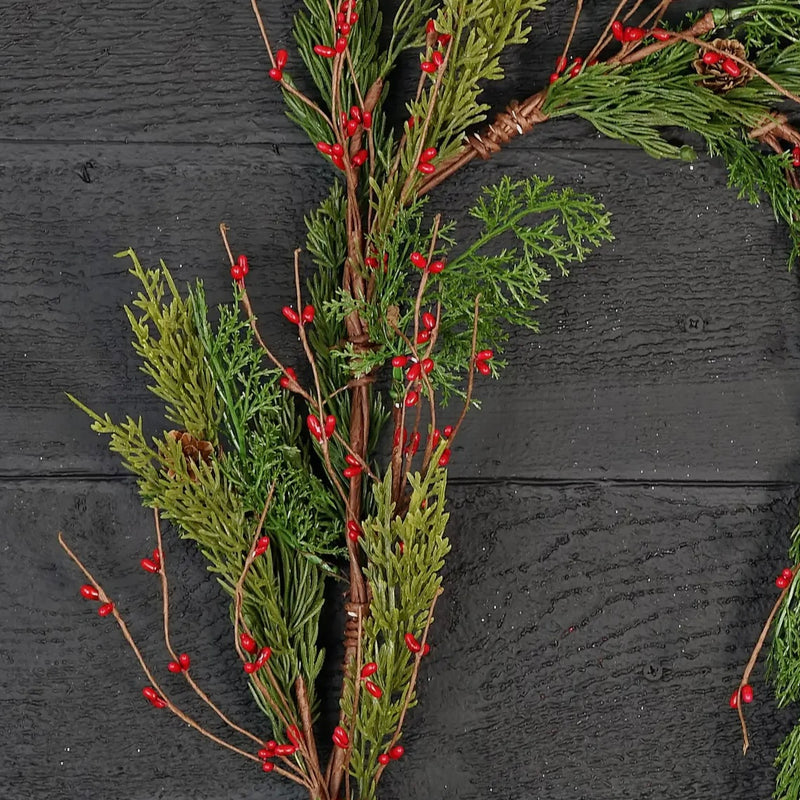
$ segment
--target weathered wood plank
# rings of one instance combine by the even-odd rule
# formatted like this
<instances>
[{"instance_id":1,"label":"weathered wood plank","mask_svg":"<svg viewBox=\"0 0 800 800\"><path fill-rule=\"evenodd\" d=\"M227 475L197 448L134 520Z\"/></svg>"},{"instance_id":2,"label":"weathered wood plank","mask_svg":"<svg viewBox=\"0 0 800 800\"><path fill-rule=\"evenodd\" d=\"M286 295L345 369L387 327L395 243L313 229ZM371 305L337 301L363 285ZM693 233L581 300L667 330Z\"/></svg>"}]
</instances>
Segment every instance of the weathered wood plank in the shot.
<instances>
[{"instance_id":1,"label":"weathered wood plank","mask_svg":"<svg viewBox=\"0 0 800 800\"><path fill-rule=\"evenodd\" d=\"M482 186L503 174L555 174L559 185L573 185L600 194L613 214L617 240L550 287L551 302L538 312L543 333L514 335L509 353L511 366L500 382L478 385L485 409L474 417L453 458L453 475L670 480L798 480L796 408L800 405L800 325L797 274L785 271L786 238L766 208L755 209L737 201L718 164L654 162L638 152L530 153L514 145L487 166L474 166L432 198L431 207L460 217ZM134 287L113 252L133 244L148 264L163 256L182 280L204 279L212 302L227 298L227 272L216 226L223 219L231 223L234 248L247 250L254 268L248 283L267 335L290 362L300 356L278 308L293 299L289 267L292 249L302 242L303 216L328 186L328 169L307 148L223 149L208 146L14 145L0 155L5 192L0 197L0 344L3 350L0 474L110 474L119 468L61 393L68 390L114 415L142 413L156 425L159 415L126 344L130 338L120 307ZM466 221L462 241L474 230ZM89 182L80 173L88 161Z\"/></svg>"},{"instance_id":2,"label":"weathered wood plank","mask_svg":"<svg viewBox=\"0 0 800 800\"><path fill-rule=\"evenodd\" d=\"M770 795L773 749L793 722L794 712L778 713L758 671L755 703L748 708L754 750L741 758L738 724L726 701L774 596L773 575L783 564L787 532L796 520L798 497L795 488L657 486L649 490L588 484L560 487L461 484L450 488L452 553L432 635L433 651L423 670L421 705L412 712L404 741L408 755L387 773L384 798L416 797L503 798L726 798L746 800ZM31 481L4 483L0 503L3 520L0 582L0 683L2 688L0 783L17 800L86 795L121 800L155 797L200 800L224 797L300 798L301 794L210 744L166 714L153 711L139 696L144 679L112 622L100 620L76 592L83 579L58 548L54 534L60 527L113 597L166 685L216 732L221 730L178 687L178 680L166 672L156 585L136 564L153 545L150 515L138 507L131 482ZM168 571L176 588L172 605L175 646L192 653L194 675L238 722L258 728L230 642L224 597L205 573L200 557L168 538Z\"/></svg>"},{"instance_id":3,"label":"weathered wood plank","mask_svg":"<svg viewBox=\"0 0 800 800\"><path fill-rule=\"evenodd\" d=\"M5 2L0 51L5 65L0 93L0 140L31 140L147 142L205 142L224 144L305 142L305 135L285 117L280 92L266 74L269 65L249 3L212 0L199 5L185 0L169 3L158 0L145 4L123 0L100 3L89 1L66 4L45 0L37 3ZM554 0L546 12L534 16L534 32L527 47L516 48L506 56L507 76L501 87L491 86L486 98L497 110L513 98L522 99L545 85L569 30L572 6L562 0ZM289 70L301 87L306 75L290 34L291 17L303 4L271 2L260 2L275 47L286 47L292 52ZM589 147L596 138L588 125L568 126L549 124L536 133L536 147ZM616 4L610 0L599 0L585 10L573 51L585 55ZM417 54L409 54L407 64L391 82L400 102L413 95L418 73Z\"/></svg>"}]
</instances>

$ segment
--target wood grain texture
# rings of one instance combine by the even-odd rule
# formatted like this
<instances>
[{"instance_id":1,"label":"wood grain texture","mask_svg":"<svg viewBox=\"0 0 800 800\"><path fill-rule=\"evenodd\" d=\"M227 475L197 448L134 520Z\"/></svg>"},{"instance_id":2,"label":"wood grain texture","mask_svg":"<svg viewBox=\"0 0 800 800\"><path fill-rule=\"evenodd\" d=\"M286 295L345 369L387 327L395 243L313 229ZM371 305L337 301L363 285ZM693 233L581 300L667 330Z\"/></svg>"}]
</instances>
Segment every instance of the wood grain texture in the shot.
<instances>
[{"instance_id":1,"label":"wood grain texture","mask_svg":"<svg viewBox=\"0 0 800 800\"><path fill-rule=\"evenodd\" d=\"M800 401L800 301L796 272L786 272L787 241L769 212L736 201L717 163L654 162L640 153L593 151L589 157L512 147L493 162L473 168L432 199L436 207L460 219L464 242L475 231L464 212L482 187L503 173L556 175L558 185L571 185L600 194L613 215L616 240L550 286L550 302L538 312L542 333L515 332L509 349L510 366L500 382L484 381L477 388L485 408L473 416L451 464L455 476L576 479L582 477L655 480L798 480L800 474L797 408ZM233 149L202 146L14 145L0 156L8 190L0 196L0 344L3 350L0 475L113 474L120 468L61 393L69 391L116 416L143 414L157 431L160 411L126 344L131 338L121 307L136 288L113 253L132 244L149 265L163 256L181 282L203 278L213 303L229 298L227 270L217 228L220 219L231 222L234 248L248 252L254 270L248 283L266 336L289 363L300 363L299 348L278 309L294 297L289 266L292 250L303 241L303 216L321 196L329 174L324 164L305 148ZM81 179L81 169L89 161L90 184Z\"/></svg>"},{"instance_id":2,"label":"wood grain texture","mask_svg":"<svg viewBox=\"0 0 800 800\"><path fill-rule=\"evenodd\" d=\"M774 594L770 584L797 512L798 490L679 486L644 488L595 485L542 487L512 484L450 486L452 551L432 635L433 651L423 670L421 704L411 714L404 741L408 755L386 775L385 800L413 797L477 799L586 798L598 800L723 797L744 800L769 794L772 750L791 723L792 713L775 713L758 671L757 700L748 710L754 747L746 759L741 758L737 719L726 702ZM235 755L224 753L165 713L152 710L139 695L144 679L113 623L96 617L94 606L76 593L83 579L58 548L54 533L61 528L116 602L167 688L218 733L223 732L166 671L156 581L138 568L138 559L154 546L150 515L138 507L131 482L51 481L7 483L0 504L4 524L0 582L0 683L4 688L0 730L0 797L18 800L91 796L116 800L257 798L292 799L302 795ZM248 698L232 647L223 594L206 576L200 555L167 537L168 572L173 583L173 638L177 648L191 652L194 676L236 720L257 731L261 722Z\"/></svg>"}]
</instances>

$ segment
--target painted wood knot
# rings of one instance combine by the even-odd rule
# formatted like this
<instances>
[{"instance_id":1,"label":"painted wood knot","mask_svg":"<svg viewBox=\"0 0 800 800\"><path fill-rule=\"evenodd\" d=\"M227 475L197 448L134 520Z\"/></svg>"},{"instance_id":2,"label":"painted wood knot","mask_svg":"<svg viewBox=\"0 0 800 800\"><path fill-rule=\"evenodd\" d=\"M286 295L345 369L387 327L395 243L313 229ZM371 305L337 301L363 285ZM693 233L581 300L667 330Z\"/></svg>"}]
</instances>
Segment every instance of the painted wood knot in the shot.
<instances>
[{"instance_id":1,"label":"painted wood knot","mask_svg":"<svg viewBox=\"0 0 800 800\"><path fill-rule=\"evenodd\" d=\"M685 318L684 325L685 331L688 333L694 333L703 332L705 324L703 318L697 315L690 314Z\"/></svg>"},{"instance_id":2,"label":"painted wood knot","mask_svg":"<svg viewBox=\"0 0 800 800\"><path fill-rule=\"evenodd\" d=\"M654 682L660 680L663 676L663 670L661 666L651 662L643 667L643 677L647 680Z\"/></svg>"}]
</instances>

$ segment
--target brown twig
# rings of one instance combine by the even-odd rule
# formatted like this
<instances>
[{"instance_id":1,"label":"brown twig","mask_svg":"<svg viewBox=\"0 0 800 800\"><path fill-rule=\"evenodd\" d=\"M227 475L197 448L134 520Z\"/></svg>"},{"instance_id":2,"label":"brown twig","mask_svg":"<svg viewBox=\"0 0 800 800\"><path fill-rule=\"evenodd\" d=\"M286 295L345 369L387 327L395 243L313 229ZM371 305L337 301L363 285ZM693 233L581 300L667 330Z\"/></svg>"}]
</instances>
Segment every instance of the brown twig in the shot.
<instances>
[{"instance_id":1,"label":"brown twig","mask_svg":"<svg viewBox=\"0 0 800 800\"><path fill-rule=\"evenodd\" d=\"M449 439L449 445L451 448L465 418L471 404L472 393L474 385L475 361L475 357L477 350L477 335L479 315L479 307L480 295L476 295L474 307L470 363L470 373L468 379L467 392L461 413Z\"/></svg>"}]
</instances>

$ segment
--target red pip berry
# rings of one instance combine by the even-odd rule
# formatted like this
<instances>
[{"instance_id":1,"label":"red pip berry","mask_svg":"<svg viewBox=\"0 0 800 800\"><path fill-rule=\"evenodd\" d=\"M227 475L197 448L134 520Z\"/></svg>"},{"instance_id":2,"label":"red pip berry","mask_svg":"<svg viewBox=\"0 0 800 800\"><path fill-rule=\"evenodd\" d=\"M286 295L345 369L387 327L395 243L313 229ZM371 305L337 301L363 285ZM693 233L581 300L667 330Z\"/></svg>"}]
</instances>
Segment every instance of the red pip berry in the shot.
<instances>
[{"instance_id":1,"label":"red pip berry","mask_svg":"<svg viewBox=\"0 0 800 800\"><path fill-rule=\"evenodd\" d=\"M407 647L412 653L417 653L421 650L421 646L419 642L412 633L409 632L404 635L404 640Z\"/></svg>"},{"instance_id":2,"label":"red pip berry","mask_svg":"<svg viewBox=\"0 0 800 800\"><path fill-rule=\"evenodd\" d=\"M556 63L555 68L555 73L562 73L566 68L568 62L566 56L561 56Z\"/></svg>"},{"instance_id":3,"label":"red pip berry","mask_svg":"<svg viewBox=\"0 0 800 800\"><path fill-rule=\"evenodd\" d=\"M429 358L425 358L421 363L422 370L426 375L430 373L433 369L435 365L433 360Z\"/></svg>"},{"instance_id":4,"label":"red pip berry","mask_svg":"<svg viewBox=\"0 0 800 800\"><path fill-rule=\"evenodd\" d=\"M188 670L191 665L191 661L190 656L186 653L181 653L179 656L179 664L183 670Z\"/></svg>"},{"instance_id":5,"label":"red pip berry","mask_svg":"<svg viewBox=\"0 0 800 800\"><path fill-rule=\"evenodd\" d=\"M142 694L149 702L154 703L157 699L161 699L158 694L154 688L150 686L147 686L142 688Z\"/></svg>"},{"instance_id":6,"label":"red pip berry","mask_svg":"<svg viewBox=\"0 0 800 800\"><path fill-rule=\"evenodd\" d=\"M378 761L381 765L385 766L389 764L391 760L389 755L385 753L381 753L378 757Z\"/></svg>"},{"instance_id":7,"label":"red pip berry","mask_svg":"<svg viewBox=\"0 0 800 800\"><path fill-rule=\"evenodd\" d=\"M361 110L356 104L350 107L349 113L350 117L360 122L362 119L362 114Z\"/></svg>"},{"instance_id":8,"label":"red pip berry","mask_svg":"<svg viewBox=\"0 0 800 800\"><path fill-rule=\"evenodd\" d=\"M439 429L435 429L431 437L431 447L436 448L441 438L441 434Z\"/></svg>"},{"instance_id":9,"label":"red pip berry","mask_svg":"<svg viewBox=\"0 0 800 800\"><path fill-rule=\"evenodd\" d=\"M345 455L345 460L349 465L354 466L361 466L361 461L353 454L349 453Z\"/></svg>"},{"instance_id":10,"label":"red pip berry","mask_svg":"<svg viewBox=\"0 0 800 800\"><path fill-rule=\"evenodd\" d=\"M289 306L284 306L281 310L282 315L290 322L295 324L299 324L300 320L300 315L294 309Z\"/></svg>"},{"instance_id":11,"label":"red pip berry","mask_svg":"<svg viewBox=\"0 0 800 800\"><path fill-rule=\"evenodd\" d=\"M299 748L303 742L303 738L301 733L299 729L296 725L290 725L286 730L286 735L290 742Z\"/></svg>"},{"instance_id":12,"label":"red pip berry","mask_svg":"<svg viewBox=\"0 0 800 800\"><path fill-rule=\"evenodd\" d=\"M362 115L362 125L365 130L369 130L372 125L372 113L368 111L364 111Z\"/></svg>"},{"instance_id":13,"label":"red pip berry","mask_svg":"<svg viewBox=\"0 0 800 800\"><path fill-rule=\"evenodd\" d=\"M179 662L174 661L170 661L167 666L168 671L175 674L182 672L182 668Z\"/></svg>"},{"instance_id":14,"label":"red pip berry","mask_svg":"<svg viewBox=\"0 0 800 800\"><path fill-rule=\"evenodd\" d=\"M256 542L253 553L255 557L262 555L269 549L270 544L270 540L268 536L261 536Z\"/></svg>"},{"instance_id":15,"label":"red pip berry","mask_svg":"<svg viewBox=\"0 0 800 800\"><path fill-rule=\"evenodd\" d=\"M312 435L317 441L321 441L323 434L323 427L319 419L313 415L308 415L306 421L308 429Z\"/></svg>"},{"instance_id":16,"label":"red pip berry","mask_svg":"<svg viewBox=\"0 0 800 800\"><path fill-rule=\"evenodd\" d=\"M703 54L702 59L703 62L708 65L715 65L723 58L719 53L708 51Z\"/></svg>"},{"instance_id":17,"label":"red pip berry","mask_svg":"<svg viewBox=\"0 0 800 800\"><path fill-rule=\"evenodd\" d=\"M637 27L626 27L623 32L623 41L628 42L633 42L641 40L645 37L646 33L644 29Z\"/></svg>"},{"instance_id":18,"label":"red pip berry","mask_svg":"<svg viewBox=\"0 0 800 800\"><path fill-rule=\"evenodd\" d=\"M347 535L350 540L355 542L359 539L362 534L362 530L359 524L354 520L349 520L347 523Z\"/></svg>"},{"instance_id":19,"label":"red pip berry","mask_svg":"<svg viewBox=\"0 0 800 800\"><path fill-rule=\"evenodd\" d=\"M560 76L558 73L552 73L549 77L549 83L552 84L559 80Z\"/></svg>"},{"instance_id":20,"label":"red pip berry","mask_svg":"<svg viewBox=\"0 0 800 800\"><path fill-rule=\"evenodd\" d=\"M97 610L98 615L102 617L106 617L112 613L114 609L113 603L107 602L99 606Z\"/></svg>"},{"instance_id":21,"label":"red pip berry","mask_svg":"<svg viewBox=\"0 0 800 800\"><path fill-rule=\"evenodd\" d=\"M425 328L429 330L433 330L436 326L436 317L432 313L428 312L424 312L422 315L422 322Z\"/></svg>"},{"instance_id":22,"label":"red pip berry","mask_svg":"<svg viewBox=\"0 0 800 800\"><path fill-rule=\"evenodd\" d=\"M340 54L344 52L347 47L347 39L345 36L341 36L336 40L334 49L336 53Z\"/></svg>"},{"instance_id":23,"label":"red pip berry","mask_svg":"<svg viewBox=\"0 0 800 800\"><path fill-rule=\"evenodd\" d=\"M576 58L569 72L569 76L574 78L580 73L583 63L583 58Z\"/></svg>"},{"instance_id":24,"label":"red pip berry","mask_svg":"<svg viewBox=\"0 0 800 800\"><path fill-rule=\"evenodd\" d=\"M404 747L401 745L396 745L389 750L389 755L391 759L395 760L400 759L404 755L405 751Z\"/></svg>"},{"instance_id":25,"label":"red pip berry","mask_svg":"<svg viewBox=\"0 0 800 800\"><path fill-rule=\"evenodd\" d=\"M363 679L367 678L375 674L378 670L378 666L376 662L367 662L362 668L359 676Z\"/></svg>"},{"instance_id":26,"label":"red pip berry","mask_svg":"<svg viewBox=\"0 0 800 800\"><path fill-rule=\"evenodd\" d=\"M281 69L277 67L272 67L268 72L269 77L273 80L277 82L282 81L283 77L283 73Z\"/></svg>"},{"instance_id":27,"label":"red pip berry","mask_svg":"<svg viewBox=\"0 0 800 800\"><path fill-rule=\"evenodd\" d=\"M331 155L333 151L332 145L324 141L318 141L316 144L318 151L326 155Z\"/></svg>"},{"instance_id":28,"label":"red pip berry","mask_svg":"<svg viewBox=\"0 0 800 800\"><path fill-rule=\"evenodd\" d=\"M244 271L241 266L237 264L233 264L230 269L230 274L232 279L236 281L241 281L245 275Z\"/></svg>"},{"instance_id":29,"label":"red pip berry","mask_svg":"<svg viewBox=\"0 0 800 800\"><path fill-rule=\"evenodd\" d=\"M449 439L453 432L453 426L449 425L446 425L442 430L442 434L445 439Z\"/></svg>"},{"instance_id":30,"label":"red pip berry","mask_svg":"<svg viewBox=\"0 0 800 800\"><path fill-rule=\"evenodd\" d=\"M241 270L245 277L249 272L249 263L246 254L240 254L237 259L236 264Z\"/></svg>"},{"instance_id":31,"label":"red pip berry","mask_svg":"<svg viewBox=\"0 0 800 800\"><path fill-rule=\"evenodd\" d=\"M331 437L334 432L336 424L336 417L333 415L327 415L325 419L324 426L324 432L326 437Z\"/></svg>"},{"instance_id":32,"label":"red pip berry","mask_svg":"<svg viewBox=\"0 0 800 800\"><path fill-rule=\"evenodd\" d=\"M429 267L429 271L433 274L437 274L442 272L445 266L444 261L438 260L431 263Z\"/></svg>"},{"instance_id":33,"label":"red pip berry","mask_svg":"<svg viewBox=\"0 0 800 800\"><path fill-rule=\"evenodd\" d=\"M487 362L482 360L476 360L476 369L481 375L487 376L491 374L491 368Z\"/></svg>"},{"instance_id":34,"label":"red pip berry","mask_svg":"<svg viewBox=\"0 0 800 800\"><path fill-rule=\"evenodd\" d=\"M444 60L444 55L439 51L437 50L432 53L432 60L437 68L443 64Z\"/></svg>"},{"instance_id":35,"label":"red pip berry","mask_svg":"<svg viewBox=\"0 0 800 800\"><path fill-rule=\"evenodd\" d=\"M274 752L276 756L285 757L291 756L297 751L298 747L293 744L282 744L276 746Z\"/></svg>"},{"instance_id":36,"label":"red pip berry","mask_svg":"<svg viewBox=\"0 0 800 800\"><path fill-rule=\"evenodd\" d=\"M420 269L424 269L427 265L427 259L419 251L415 251L411 253L410 260L414 266Z\"/></svg>"},{"instance_id":37,"label":"red pip berry","mask_svg":"<svg viewBox=\"0 0 800 800\"><path fill-rule=\"evenodd\" d=\"M362 466L351 466L343 469L343 476L348 479L352 479L356 477L361 474L362 470Z\"/></svg>"},{"instance_id":38,"label":"red pip berry","mask_svg":"<svg viewBox=\"0 0 800 800\"><path fill-rule=\"evenodd\" d=\"M258 751L257 755L262 760L270 758L275 755L275 749L277 745L274 740L270 740L271 746L267 743L264 748Z\"/></svg>"},{"instance_id":39,"label":"red pip berry","mask_svg":"<svg viewBox=\"0 0 800 800\"><path fill-rule=\"evenodd\" d=\"M359 167L363 165L367 161L368 155L368 151L365 149L361 149L352 157L351 161L354 166Z\"/></svg>"},{"instance_id":40,"label":"red pip berry","mask_svg":"<svg viewBox=\"0 0 800 800\"><path fill-rule=\"evenodd\" d=\"M494 357L494 353L492 349L486 349L479 351L476 355L477 359L486 361L490 360Z\"/></svg>"},{"instance_id":41,"label":"red pip berry","mask_svg":"<svg viewBox=\"0 0 800 800\"><path fill-rule=\"evenodd\" d=\"M240 635L240 642L243 649L250 654L254 654L258 650L258 646L254 638L247 633L243 631Z\"/></svg>"},{"instance_id":42,"label":"red pip berry","mask_svg":"<svg viewBox=\"0 0 800 800\"><path fill-rule=\"evenodd\" d=\"M251 675L259 669L259 665L255 662L246 662L243 664L243 668L246 673Z\"/></svg>"},{"instance_id":43,"label":"red pip berry","mask_svg":"<svg viewBox=\"0 0 800 800\"><path fill-rule=\"evenodd\" d=\"M428 162L437 156L438 150L434 147L429 147L422 152L420 156L420 161L424 162Z\"/></svg>"},{"instance_id":44,"label":"red pip berry","mask_svg":"<svg viewBox=\"0 0 800 800\"><path fill-rule=\"evenodd\" d=\"M159 565L149 558L142 558L140 561L140 566L146 571L150 573L159 573Z\"/></svg>"},{"instance_id":45,"label":"red pip berry","mask_svg":"<svg viewBox=\"0 0 800 800\"><path fill-rule=\"evenodd\" d=\"M416 390L410 390L406 395L404 403L406 407L413 407L418 402L419 398L419 394Z\"/></svg>"},{"instance_id":46,"label":"red pip berry","mask_svg":"<svg viewBox=\"0 0 800 800\"><path fill-rule=\"evenodd\" d=\"M741 688L741 698L744 703L748 704L752 702L754 698L754 694L752 688L748 683Z\"/></svg>"},{"instance_id":47,"label":"red pip berry","mask_svg":"<svg viewBox=\"0 0 800 800\"><path fill-rule=\"evenodd\" d=\"M314 53L324 58L333 58L336 54L336 50L332 47L324 45L314 45L313 50Z\"/></svg>"},{"instance_id":48,"label":"red pip berry","mask_svg":"<svg viewBox=\"0 0 800 800\"><path fill-rule=\"evenodd\" d=\"M425 30L427 35L436 32L435 22L432 18L427 21Z\"/></svg>"},{"instance_id":49,"label":"red pip berry","mask_svg":"<svg viewBox=\"0 0 800 800\"><path fill-rule=\"evenodd\" d=\"M431 61L431 62L427 61L423 61L420 65L421 70L426 73L429 74L436 72L437 68L435 63Z\"/></svg>"},{"instance_id":50,"label":"red pip berry","mask_svg":"<svg viewBox=\"0 0 800 800\"><path fill-rule=\"evenodd\" d=\"M414 455L417 453L421 440L421 436L419 432L414 432L411 437L411 439L407 450L409 454Z\"/></svg>"},{"instance_id":51,"label":"red pip berry","mask_svg":"<svg viewBox=\"0 0 800 800\"><path fill-rule=\"evenodd\" d=\"M264 761L262 764L262 771L266 773L271 773L275 768L274 762L268 761Z\"/></svg>"},{"instance_id":52,"label":"red pip berry","mask_svg":"<svg viewBox=\"0 0 800 800\"><path fill-rule=\"evenodd\" d=\"M284 49L279 49L275 54L275 58L277 66L281 69L285 67L288 62L288 52Z\"/></svg>"},{"instance_id":53,"label":"red pip berry","mask_svg":"<svg viewBox=\"0 0 800 800\"><path fill-rule=\"evenodd\" d=\"M83 598L90 600L99 600L99 591L93 586L89 584L84 584L80 589L80 593Z\"/></svg>"},{"instance_id":54,"label":"red pip berry","mask_svg":"<svg viewBox=\"0 0 800 800\"><path fill-rule=\"evenodd\" d=\"M431 332L427 330L423 330L418 333L416 340L417 344L423 344L429 341L431 334Z\"/></svg>"},{"instance_id":55,"label":"red pip berry","mask_svg":"<svg viewBox=\"0 0 800 800\"><path fill-rule=\"evenodd\" d=\"M447 447L443 452L438 461L438 465L441 467L444 467L448 465L451 457L451 450Z\"/></svg>"},{"instance_id":56,"label":"red pip berry","mask_svg":"<svg viewBox=\"0 0 800 800\"><path fill-rule=\"evenodd\" d=\"M403 355L393 357L391 361L393 368L403 368L407 364L408 358Z\"/></svg>"},{"instance_id":57,"label":"red pip berry","mask_svg":"<svg viewBox=\"0 0 800 800\"><path fill-rule=\"evenodd\" d=\"M368 257L364 259L365 266L373 270L378 268L378 262L377 258L373 257Z\"/></svg>"},{"instance_id":58,"label":"red pip berry","mask_svg":"<svg viewBox=\"0 0 800 800\"><path fill-rule=\"evenodd\" d=\"M656 40L661 41L668 41L673 38L673 34L661 28L653 28L650 33Z\"/></svg>"},{"instance_id":59,"label":"red pip berry","mask_svg":"<svg viewBox=\"0 0 800 800\"><path fill-rule=\"evenodd\" d=\"M724 58L722 62L722 69L732 77L739 77L741 73L741 70L737 63L731 58Z\"/></svg>"},{"instance_id":60,"label":"red pip berry","mask_svg":"<svg viewBox=\"0 0 800 800\"><path fill-rule=\"evenodd\" d=\"M383 693L382 689L370 680L366 680L364 685L366 690L374 697L377 699L381 698Z\"/></svg>"},{"instance_id":61,"label":"red pip berry","mask_svg":"<svg viewBox=\"0 0 800 800\"><path fill-rule=\"evenodd\" d=\"M436 173L436 168L433 164L426 162L422 162L417 165L417 170L422 173L426 175L430 175Z\"/></svg>"},{"instance_id":62,"label":"red pip berry","mask_svg":"<svg viewBox=\"0 0 800 800\"><path fill-rule=\"evenodd\" d=\"M614 38L621 42L623 41L624 31L624 26L620 20L615 20L612 24L611 28Z\"/></svg>"},{"instance_id":63,"label":"red pip berry","mask_svg":"<svg viewBox=\"0 0 800 800\"><path fill-rule=\"evenodd\" d=\"M272 654L271 647L266 646L261 648L261 649L255 663L258 669L259 668L263 667L269 660Z\"/></svg>"},{"instance_id":64,"label":"red pip berry","mask_svg":"<svg viewBox=\"0 0 800 800\"><path fill-rule=\"evenodd\" d=\"M776 578L775 583L776 587L782 590L787 588L789 585L789 581L781 575Z\"/></svg>"},{"instance_id":65,"label":"red pip berry","mask_svg":"<svg viewBox=\"0 0 800 800\"><path fill-rule=\"evenodd\" d=\"M431 648L429 644L426 642L423 646L422 653L422 657L427 656L430 652Z\"/></svg>"},{"instance_id":66,"label":"red pip berry","mask_svg":"<svg viewBox=\"0 0 800 800\"><path fill-rule=\"evenodd\" d=\"M347 136L353 136L357 130L360 124L358 120L354 119L348 119L345 124L345 128Z\"/></svg>"},{"instance_id":67,"label":"red pip berry","mask_svg":"<svg viewBox=\"0 0 800 800\"><path fill-rule=\"evenodd\" d=\"M794 574L791 568L784 568L781 573L782 577L791 582L793 578Z\"/></svg>"},{"instance_id":68,"label":"red pip berry","mask_svg":"<svg viewBox=\"0 0 800 800\"><path fill-rule=\"evenodd\" d=\"M738 708L739 702L739 689L737 688L732 694L729 700L729 706L734 709Z\"/></svg>"},{"instance_id":69,"label":"red pip berry","mask_svg":"<svg viewBox=\"0 0 800 800\"><path fill-rule=\"evenodd\" d=\"M313 322L315 317L315 307L311 305L307 305L303 308L301 318L303 322L309 324Z\"/></svg>"},{"instance_id":70,"label":"red pip berry","mask_svg":"<svg viewBox=\"0 0 800 800\"><path fill-rule=\"evenodd\" d=\"M279 380L279 384L283 389L288 389L291 384L297 382L297 375L294 369L290 367L285 368L285 373Z\"/></svg>"},{"instance_id":71,"label":"red pip berry","mask_svg":"<svg viewBox=\"0 0 800 800\"><path fill-rule=\"evenodd\" d=\"M333 732L332 737L333 743L338 747L344 749L348 747L349 743L349 736L342 726L336 726Z\"/></svg>"},{"instance_id":72,"label":"red pip berry","mask_svg":"<svg viewBox=\"0 0 800 800\"><path fill-rule=\"evenodd\" d=\"M411 382L418 380L420 376L422 367L419 363L415 363L406 371L406 379Z\"/></svg>"}]
</instances>

